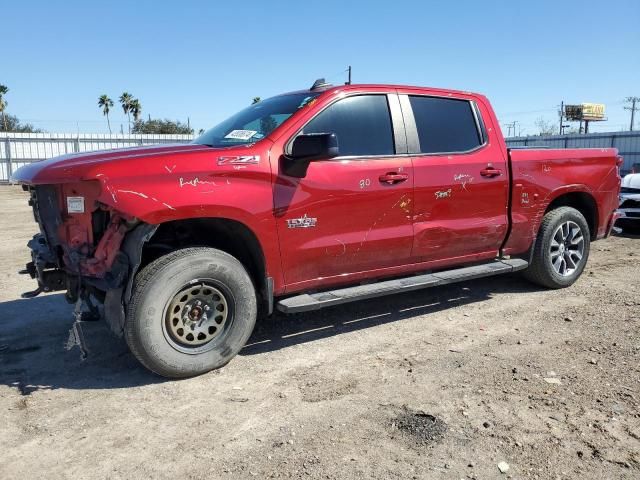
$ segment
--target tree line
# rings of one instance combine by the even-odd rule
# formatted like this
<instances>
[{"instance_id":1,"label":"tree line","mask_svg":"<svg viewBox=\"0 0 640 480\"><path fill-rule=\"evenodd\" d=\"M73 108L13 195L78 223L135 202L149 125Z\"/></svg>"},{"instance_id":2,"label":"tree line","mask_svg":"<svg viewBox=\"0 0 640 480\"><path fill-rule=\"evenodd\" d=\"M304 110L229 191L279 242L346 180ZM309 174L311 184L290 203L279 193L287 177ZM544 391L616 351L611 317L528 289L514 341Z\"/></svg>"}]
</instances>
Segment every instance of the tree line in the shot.
<instances>
[{"instance_id":1,"label":"tree line","mask_svg":"<svg viewBox=\"0 0 640 480\"><path fill-rule=\"evenodd\" d=\"M1 116L0 121L0 131L8 132L27 133L40 133L42 130L34 128L34 126L28 123L23 123L15 116L6 113L6 109L8 105L6 98L6 94L10 91L6 85L0 84L0 112Z\"/></svg>"},{"instance_id":2,"label":"tree line","mask_svg":"<svg viewBox=\"0 0 640 480\"><path fill-rule=\"evenodd\" d=\"M141 118L142 112L142 106L141 101L125 91L118 99L123 111L127 115L129 133L148 134L193 134L194 132L190 125L182 122L165 119L153 119L149 117L146 121ZM0 132L33 133L42 133L43 130L36 128L31 123L21 122L17 116L7 113L8 102L7 95L10 90L6 85L0 83ZM114 102L108 95L104 94L98 98L98 104L107 120L108 129L111 134L112 132L109 114L114 106Z\"/></svg>"},{"instance_id":3,"label":"tree line","mask_svg":"<svg viewBox=\"0 0 640 480\"><path fill-rule=\"evenodd\" d=\"M124 112L128 119L128 127L129 133L140 134L193 134L193 130L189 124L185 124L179 121L174 121L166 119L152 119L150 116L146 121L141 119L142 110L142 106L140 101L128 92L124 92L120 96L118 100ZM98 99L98 106L102 111L107 120L109 132L112 133L109 114L115 102L106 94L102 94ZM133 124L131 121L131 116L133 116Z\"/></svg>"}]
</instances>

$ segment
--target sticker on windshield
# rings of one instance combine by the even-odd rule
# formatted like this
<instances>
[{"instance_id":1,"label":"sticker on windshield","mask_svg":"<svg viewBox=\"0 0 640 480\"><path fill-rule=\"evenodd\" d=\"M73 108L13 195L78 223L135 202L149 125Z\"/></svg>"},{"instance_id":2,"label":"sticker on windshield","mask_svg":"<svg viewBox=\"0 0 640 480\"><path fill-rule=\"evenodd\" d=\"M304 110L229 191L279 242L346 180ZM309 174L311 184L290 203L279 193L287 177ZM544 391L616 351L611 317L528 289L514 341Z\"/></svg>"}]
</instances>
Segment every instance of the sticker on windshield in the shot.
<instances>
[{"instance_id":1,"label":"sticker on windshield","mask_svg":"<svg viewBox=\"0 0 640 480\"><path fill-rule=\"evenodd\" d=\"M250 130L233 130L227 134L224 138L229 139L243 140L247 140L253 137L257 132L258 131Z\"/></svg>"}]
</instances>

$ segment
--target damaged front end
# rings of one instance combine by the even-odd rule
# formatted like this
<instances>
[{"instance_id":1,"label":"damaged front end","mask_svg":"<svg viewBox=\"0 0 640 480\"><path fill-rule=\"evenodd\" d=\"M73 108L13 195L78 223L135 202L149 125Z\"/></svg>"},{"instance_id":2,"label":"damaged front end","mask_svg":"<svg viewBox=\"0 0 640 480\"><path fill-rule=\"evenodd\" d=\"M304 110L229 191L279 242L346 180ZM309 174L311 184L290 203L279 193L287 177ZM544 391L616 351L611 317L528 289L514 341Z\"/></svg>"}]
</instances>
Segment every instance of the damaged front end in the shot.
<instances>
[{"instance_id":1,"label":"damaged front end","mask_svg":"<svg viewBox=\"0 0 640 480\"><path fill-rule=\"evenodd\" d=\"M22 294L23 298L32 298L43 292L66 291L65 297L69 303L76 303L76 320L79 320L81 303L85 302L95 314L99 310L93 306L92 298L104 305L104 315L113 332L121 336L124 325L124 304L130 293L132 276L139 265L143 243L152 236L157 227L140 221L98 201L101 189L98 181L55 185L22 186L30 195L30 203L40 230L28 243L33 260L19 273L28 274L39 283L35 290Z\"/></svg>"}]
</instances>

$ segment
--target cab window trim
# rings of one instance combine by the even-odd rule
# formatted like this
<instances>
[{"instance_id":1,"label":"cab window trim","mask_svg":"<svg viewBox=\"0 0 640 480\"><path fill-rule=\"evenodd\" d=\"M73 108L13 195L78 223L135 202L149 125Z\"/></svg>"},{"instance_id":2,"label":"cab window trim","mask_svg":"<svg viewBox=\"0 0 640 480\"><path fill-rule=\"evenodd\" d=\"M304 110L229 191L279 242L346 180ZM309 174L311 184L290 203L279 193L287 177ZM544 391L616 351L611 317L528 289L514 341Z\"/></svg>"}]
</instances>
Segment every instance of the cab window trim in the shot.
<instances>
[{"instance_id":1,"label":"cab window trim","mask_svg":"<svg viewBox=\"0 0 640 480\"><path fill-rule=\"evenodd\" d=\"M481 114L475 100L464 98L448 96L425 94L410 94L400 93L399 98L405 123L408 148L408 152L413 156L433 156L456 155L462 155L474 153L487 147L488 141ZM435 152L421 152L420 143L417 126L409 97L424 97L448 100L464 101L468 103L472 112L478 137L481 142L479 145L471 149Z\"/></svg>"},{"instance_id":2,"label":"cab window trim","mask_svg":"<svg viewBox=\"0 0 640 480\"><path fill-rule=\"evenodd\" d=\"M350 160L381 159L412 156L408 151L407 142L407 137L402 110L397 93L373 92L355 92L346 94L334 99L318 111L296 131L287 141L284 149L285 155L290 154L292 144L295 139L304 129L311 122L328 108L340 101L349 98L360 96L385 96L387 100L387 105L389 112L389 116L391 123L394 148L395 152L393 154L351 155L341 155L329 158L321 161Z\"/></svg>"}]
</instances>

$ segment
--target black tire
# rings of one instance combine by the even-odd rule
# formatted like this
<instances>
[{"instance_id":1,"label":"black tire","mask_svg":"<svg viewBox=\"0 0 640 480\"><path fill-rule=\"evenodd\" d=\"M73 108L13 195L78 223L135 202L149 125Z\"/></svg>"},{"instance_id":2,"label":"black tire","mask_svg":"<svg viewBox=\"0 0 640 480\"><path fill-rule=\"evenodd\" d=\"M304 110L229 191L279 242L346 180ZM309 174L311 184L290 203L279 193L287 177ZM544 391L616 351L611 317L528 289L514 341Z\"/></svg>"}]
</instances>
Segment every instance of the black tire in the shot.
<instances>
[{"instance_id":1,"label":"black tire","mask_svg":"<svg viewBox=\"0 0 640 480\"><path fill-rule=\"evenodd\" d=\"M569 207L560 207L547 213L542 220L535 243L531 263L523 273L528 280L544 287L556 289L570 286L580 277L588 260L590 248L590 231L584 216L576 209ZM581 259L576 263L576 267L569 273L564 275L556 270L552 262L551 246L554 235L562 225L566 225L568 221L579 227L584 242ZM564 245L561 252L565 251Z\"/></svg>"},{"instance_id":2,"label":"black tire","mask_svg":"<svg viewBox=\"0 0 640 480\"><path fill-rule=\"evenodd\" d=\"M257 312L256 292L251 279L241 263L229 254L213 248L196 247L177 250L158 259L146 266L136 277L131 301L128 306L125 328L125 339L134 356L147 368L159 375L171 378L182 378L195 376L223 366L231 360L245 344L254 329ZM176 319L171 316L186 318L192 331L196 324L201 329L203 321L213 336L202 345L195 346L186 344L187 340L176 336ZM184 303L176 304L184 292L192 289L200 295L206 295L224 305L213 303L213 311L205 301L202 308ZM218 306L224 311L224 322L217 333L216 317ZM205 310L215 313L194 320L189 316ZM208 332L202 333L204 340L195 340L185 322L185 330L192 341L206 341ZM194 297L190 297L189 303L199 301ZM174 307L179 313L172 313Z\"/></svg>"}]
</instances>

